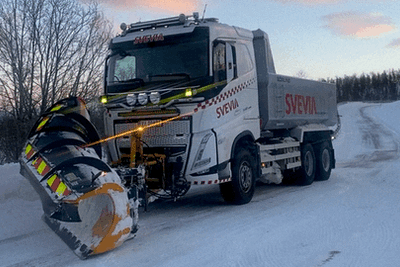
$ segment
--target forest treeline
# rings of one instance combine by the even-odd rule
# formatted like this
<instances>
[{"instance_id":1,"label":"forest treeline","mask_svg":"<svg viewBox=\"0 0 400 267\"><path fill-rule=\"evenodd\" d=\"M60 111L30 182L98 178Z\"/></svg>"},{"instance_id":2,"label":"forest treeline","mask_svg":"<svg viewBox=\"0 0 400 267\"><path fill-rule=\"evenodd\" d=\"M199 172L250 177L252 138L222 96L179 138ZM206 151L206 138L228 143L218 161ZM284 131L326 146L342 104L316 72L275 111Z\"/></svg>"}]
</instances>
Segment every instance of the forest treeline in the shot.
<instances>
[{"instance_id":1,"label":"forest treeline","mask_svg":"<svg viewBox=\"0 0 400 267\"><path fill-rule=\"evenodd\" d=\"M368 74L364 73L360 75L355 74L351 76L337 77L334 79L329 78L323 81L336 83L337 95L337 102L358 101L395 101L400 99L400 69L398 70L390 69L392 70L386 70L381 73L376 73L372 72Z\"/></svg>"}]
</instances>

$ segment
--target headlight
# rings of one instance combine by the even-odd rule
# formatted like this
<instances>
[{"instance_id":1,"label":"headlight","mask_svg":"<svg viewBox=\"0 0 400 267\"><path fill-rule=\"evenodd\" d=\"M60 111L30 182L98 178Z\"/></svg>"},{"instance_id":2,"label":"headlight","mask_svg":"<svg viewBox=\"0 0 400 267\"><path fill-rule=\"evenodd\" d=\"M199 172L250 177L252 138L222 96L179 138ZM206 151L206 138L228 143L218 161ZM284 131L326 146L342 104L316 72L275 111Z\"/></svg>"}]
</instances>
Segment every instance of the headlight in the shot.
<instances>
[{"instance_id":1,"label":"headlight","mask_svg":"<svg viewBox=\"0 0 400 267\"><path fill-rule=\"evenodd\" d=\"M148 97L146 93L140 93L138 97L138 100L139 104L144 105L146 105L148 102Z\"/></svg>"},{"instance_id":2,"label":"headlight","mask_svg":"<svg viewBox=\"0 0 400 267\"><path fill-rule=\"evenodd\" d=\"M132 106L136 104L137 98L135 94L128 94L126 97L126 101L128 105Z\"/></svg>"},{"instance_id":3,"label":"headlight","mask_svg":"<svg viewBox=\"0 0 400 267\"><path fill-rule=\"evenodd\" d=\"M101 96L100 99L101 103L106 104L107 104L108 101L107 96Z\"/></svg>"},{"instance_id":4,"label":"headlight","mask_svg":"<svg viewBox=\"0 0 400 267\"><path fill-rule=\"evenodd\" d=\"M160 102L161 98L161 96L159 92L152 92L150 95L150 101L152 104L156 104Z\"/></svg>"},{"instance_id":5,"label":"headlight","mask_svg":"<svg viewBox=\"0 0 400 267\"><path fill-rule=\"evenodd\" d=\"M185 94L186 97L192 97L193 95L193 93L191 89L189 88L190 89L186 89Z\"/></svg>"}]
</instances>

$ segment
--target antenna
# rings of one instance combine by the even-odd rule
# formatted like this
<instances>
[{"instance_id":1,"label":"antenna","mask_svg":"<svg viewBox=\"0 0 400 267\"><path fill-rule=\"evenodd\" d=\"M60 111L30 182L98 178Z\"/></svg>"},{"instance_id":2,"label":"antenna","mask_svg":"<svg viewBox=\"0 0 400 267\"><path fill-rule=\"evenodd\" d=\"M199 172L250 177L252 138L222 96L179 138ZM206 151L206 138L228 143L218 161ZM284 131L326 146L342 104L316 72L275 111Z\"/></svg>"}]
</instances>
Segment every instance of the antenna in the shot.
<instances>
[{"instance_id":1,"label":"antenna","mask_svg":"<svg viewBox=\"0 0 400 267\"><path fill-rule=\"evenodd\" d=\"M203 22L204 20L205 13L206 11L207 5L206 3L203 11L202 20Z\"/></svg>"}]
</instances>

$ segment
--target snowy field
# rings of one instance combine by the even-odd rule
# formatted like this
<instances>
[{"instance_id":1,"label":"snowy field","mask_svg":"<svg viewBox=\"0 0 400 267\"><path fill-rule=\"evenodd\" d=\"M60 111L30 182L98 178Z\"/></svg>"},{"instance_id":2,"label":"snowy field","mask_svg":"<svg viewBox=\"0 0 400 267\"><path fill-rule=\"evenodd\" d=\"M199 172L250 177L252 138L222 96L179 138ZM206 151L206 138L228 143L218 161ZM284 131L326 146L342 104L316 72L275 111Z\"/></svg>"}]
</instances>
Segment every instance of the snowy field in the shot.
<instances>
[{"instance_id":1,"label":"snowy field","mask_svg":"<svg viewBox=\"0 0 400 267\"><path fill-rule=\"evenodd\" d=\"M207 192L202 195L196 187L189 195L175 203L171 202L151 203L148 212L140 215L140 228L136 238L128 241L113 251L81 261L41 220L41 202L30 185L19 173L19 164L0 165L0 266L186 266L375 266L400 266L400 108L400 102L386 104L350 103L338 106L342 117L342 127L338 137L334 142L337 162L337 167L332 173L330 181L316 182L307 187L258 185L253 201L244 206L234 206L224 203L216 187L207 187Z\"/></svg>"}]
</instances>

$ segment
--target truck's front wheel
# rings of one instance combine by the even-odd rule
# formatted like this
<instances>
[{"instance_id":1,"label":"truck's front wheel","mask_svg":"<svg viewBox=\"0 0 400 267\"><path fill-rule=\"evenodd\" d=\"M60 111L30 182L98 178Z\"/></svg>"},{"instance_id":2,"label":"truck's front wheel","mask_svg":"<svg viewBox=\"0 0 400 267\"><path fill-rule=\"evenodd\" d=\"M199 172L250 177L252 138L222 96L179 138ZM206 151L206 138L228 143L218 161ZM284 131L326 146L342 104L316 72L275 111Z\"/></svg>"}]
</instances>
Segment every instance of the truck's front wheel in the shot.
<instances>
[{"instance_id":1,"label":"truck's front wheel","mask_svg":"<svg viewBox=\"0 0 400 267\"><path fill-rule=\"evenodd\" d=\"M254 194L255 188L255 181L256 175L255 168L254 164L255 160L249 152L248 150L241 149L235 156L232 162L232 182L220 184L220 188L221 194L225 201L234 203L235 204L245 204L251 201Z\"/></svg>"}]
</instances>

